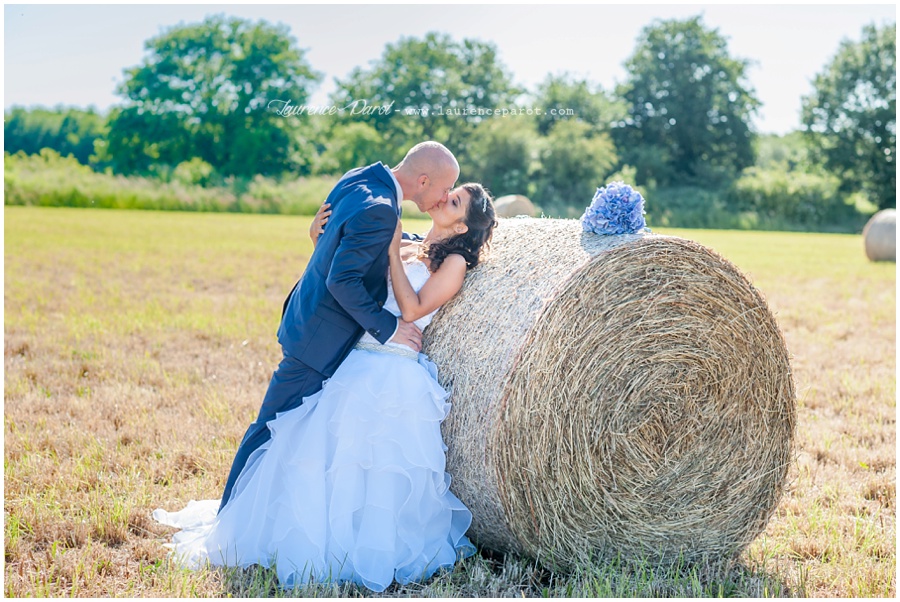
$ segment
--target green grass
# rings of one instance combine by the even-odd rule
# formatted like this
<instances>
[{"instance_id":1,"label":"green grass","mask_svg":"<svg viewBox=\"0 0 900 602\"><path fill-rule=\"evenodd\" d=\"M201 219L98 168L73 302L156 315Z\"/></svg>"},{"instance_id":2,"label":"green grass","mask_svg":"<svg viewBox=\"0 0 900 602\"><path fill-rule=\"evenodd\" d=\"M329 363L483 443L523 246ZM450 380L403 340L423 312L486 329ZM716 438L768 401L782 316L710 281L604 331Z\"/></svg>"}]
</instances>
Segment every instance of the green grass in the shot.
<instances>
[{"instance_id":1,"label":"green grass","mask_svg":"<svg viewBox=\"0 0 900 602\"><path fill-rule=\"evenodd\" d=\"M722 230L700 230L665 228L657 228L654 233L669 234L697 241L715 250L740 267L762 290L778 288L778 283L791 279L804 279L810 277L829 278L844 282L849 278L860 277L870 280L889 280L895 272L896 264L888 262L871 263L865 258L862 236L851 234L791 233L779 232Z\"/></svg>"},{"instance_id":2,"label":"green grass","mask_svg":"<svg viewBox=\"0 0 900 602\"><path fill-rule=\"evenodd\" d=\"M239 439L256 412L280 352L275 337L283 298L303 269L312 248L306 235L310 218L287 216L5 207L5 313L4 437L5 595L10 596L357 596L370 594L351 585L321 585L287 593L275 587L272 570L186 571L171 565L162 546L172 533L149 519L151 509L219 495ZM590 564L568 575L551 572L528 559L479 554L426 584L389 588L386 596L797 596L891 596L895 595L896 389L896 265L867 262L859 235L654 229L700 241L742 268L767 298L788 342L800 400L796 459L789 476L790 488L765 532L732 564L664 567L622 562ZM423 231L428 223L407 221L407 230Z\"/></svg>"}]
</instances>

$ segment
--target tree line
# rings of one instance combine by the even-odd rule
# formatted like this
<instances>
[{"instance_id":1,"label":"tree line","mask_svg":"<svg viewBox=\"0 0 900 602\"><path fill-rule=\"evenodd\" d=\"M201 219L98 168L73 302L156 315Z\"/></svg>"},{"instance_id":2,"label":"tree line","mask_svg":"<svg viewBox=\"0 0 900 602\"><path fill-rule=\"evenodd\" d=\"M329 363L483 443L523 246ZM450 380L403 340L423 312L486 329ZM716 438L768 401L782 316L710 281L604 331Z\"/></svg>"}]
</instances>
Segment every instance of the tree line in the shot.
<instances>
[{"instance_id":1,"label":"tree line","mask_svg":"<svg viewBox=\"0 0 900 602\"><path fill-rule=\"evenodd\" d=\"M197 23L172 27L146 42L143 63L128 69L118 91L124 100L105 114L73 108L7 110L4 124L6 152L32 154L48 147L101 173L214 186L241 187L261 176L277 182L336 173L378 160L394 165L410 145L429 138L444 142L460 158L462 180L480 180L497 195L517 193L532 197L547 214L573 216L584 210L596 187L615 177L643 188L650 199L664 200L654 218L669 225L732 226L708 221L717 215L750 220L749 227L766 225L768 218L811 225L849 220L859 213L896 205L894 156L896 141L895 25L864 27L860 40L843 42L813 82L813 90L802 99L802 130L785 136L758 136L749 125L760 104L747 79L748 60L731 56L725 36L696 18L654 21L643 29L626 64L627 79L612 90L566 74L551 74L532 91L516 86L492 43L433 33L388 44L380 57L339 81L326 107L309 107L311 92L322 80L285 26L218 15Z\"/></svg>"}]
</instances>

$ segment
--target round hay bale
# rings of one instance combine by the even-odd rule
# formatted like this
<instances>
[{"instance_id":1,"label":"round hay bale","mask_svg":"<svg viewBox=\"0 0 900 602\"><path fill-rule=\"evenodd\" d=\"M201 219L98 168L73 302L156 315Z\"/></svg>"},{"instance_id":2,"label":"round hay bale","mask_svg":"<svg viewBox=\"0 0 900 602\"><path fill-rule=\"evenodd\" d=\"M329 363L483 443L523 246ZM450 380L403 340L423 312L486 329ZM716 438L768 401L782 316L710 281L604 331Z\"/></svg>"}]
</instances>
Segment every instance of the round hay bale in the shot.
<instances>
[{"instance_id":1,"label":"round hay bale","mask_svg":"<svg viewBox=\"0 0 900 602\"><path fill-rule=\"evenodd\" d=\"M525 215L531 217L535 216L536 209L532 202L526 197L522 195L507 195L497 198L494 203L495 212L498 217L515 217L521 215Z\"/></svg>"},{"instance_id":2,"label":"round hay bale","mask_svg":"<svg viewBox=\"0 0 900 602\"><path fill-rule=\"evenodd\" d=\"M872 261L896 261L896 209L885 209L878 212L871 217L863 231L866 256Z\"/></svg>"},{"instance_id":3,"label":"round hay bale","mask_svg":"<svg viewBox=\"0 0 900 602\"><path fill-rule=\"evenodd\" d=\"M792 450L796 410L794 388L785 341L763 297L732 263L699 244L674 237L647 234L618 236L585 234L576 220L502 219L487 259L468 274L463 291L438 313L425 336L425 351L438 364L441 383L451 391L453 408L443 426L453 491L475 515L469 535L483 547L529 555L553 566L567 567L588 559L616 556L662 562L737 554L763 530L782 493Z\"/></svg>"}]
</instances>

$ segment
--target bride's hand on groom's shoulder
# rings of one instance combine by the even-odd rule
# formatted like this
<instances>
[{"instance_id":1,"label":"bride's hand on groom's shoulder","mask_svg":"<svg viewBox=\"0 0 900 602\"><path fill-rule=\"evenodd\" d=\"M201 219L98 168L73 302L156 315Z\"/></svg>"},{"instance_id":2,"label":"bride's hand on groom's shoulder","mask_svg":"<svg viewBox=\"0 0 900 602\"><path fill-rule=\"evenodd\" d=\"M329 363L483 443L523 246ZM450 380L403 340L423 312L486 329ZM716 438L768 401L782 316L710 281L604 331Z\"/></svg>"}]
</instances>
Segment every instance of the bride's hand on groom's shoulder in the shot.
<instances>
[{"instance_id":1,"label":"bride's hand on groom's shoulder","mask_svg":"<svg viewBox=\"0 0 900 602\"><path fill-rule=\"evenodd\" d=\"M309 235L315 247L319 235L324 232L324 228L331 214L330 205L329 203L325 202L319 208L309 228Z\"/></svg>"}]
</instances>

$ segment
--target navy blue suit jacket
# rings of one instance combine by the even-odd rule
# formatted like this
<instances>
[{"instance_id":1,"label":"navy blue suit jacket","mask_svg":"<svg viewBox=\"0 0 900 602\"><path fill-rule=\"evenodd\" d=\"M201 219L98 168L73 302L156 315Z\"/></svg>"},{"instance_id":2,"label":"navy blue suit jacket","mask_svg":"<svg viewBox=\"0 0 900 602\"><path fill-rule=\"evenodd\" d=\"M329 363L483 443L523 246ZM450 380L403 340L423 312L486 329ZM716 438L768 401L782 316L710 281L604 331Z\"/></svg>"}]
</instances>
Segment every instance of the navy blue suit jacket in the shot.
<instances>
[{"instance_id":1,"label":"navy blue suit jacket","mask_svg":"<svg viewBox=\"0 0 900 602\"><path fill-rule=\"evenodd\" d=\"M278 339L286 354L291 355L327 377L331 377L365 331L382 343L387 342L396 330L397 318L382 307L387 297L388 250L400 215L400 204L392 178L386 166L379 162L369 166L351 170L342 177L326 199L331 206L332 213L303 274L285 301Z\"/></svg>"}]
</instances>

